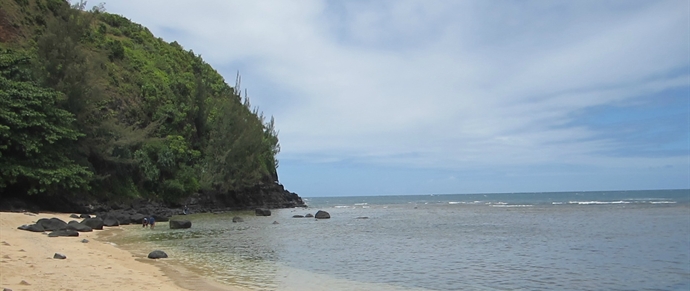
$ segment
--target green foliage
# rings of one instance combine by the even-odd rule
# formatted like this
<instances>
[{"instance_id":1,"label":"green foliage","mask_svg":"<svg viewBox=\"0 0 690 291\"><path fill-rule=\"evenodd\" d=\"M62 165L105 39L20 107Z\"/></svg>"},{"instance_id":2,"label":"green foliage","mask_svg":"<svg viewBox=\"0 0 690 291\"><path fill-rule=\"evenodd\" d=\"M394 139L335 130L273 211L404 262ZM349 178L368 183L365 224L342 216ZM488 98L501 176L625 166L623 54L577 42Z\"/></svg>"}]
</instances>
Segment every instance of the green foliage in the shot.
<instances>
[{"instance_id":1,"label":"green foliage","mask_svg":"<svg viewBox=\"0 0 690 291\"><path fill-rule=\"evenodd\" d=\"M168 201L182 201L195 191L212 189L227 192L277 180L275 156L280 149L273 119L267 123L257 109L251 107L247 98L242 103L239 88L233 88L208 64L191 50L187 51L178 42L168 43L153 36L149 30L121 16L106 13L101 5L87 12L83 1L73 6L63 0L13 0L21 5L15 12L25 16L21 21L24 31L31 35L20 45L26 48L22 54L0 54L3 93L0 130L3 169L13 169L4 172L0 178L0 192L9 187L26 189L28 194L43 191L53 193L72 187L84 189L90 186L94 195L115 199L126 197L143 197ZM28 159L50 171L33 171L20 159ZM11 112L28 112L22 119L13 118ZM6 0L0 0L1 7L16 7L5 4ZM22 125L34 124L30 130ZM11 145L23 144L17 149Z\"/></svg>"},{"instance_id":2,"label":"green foliage","mask_svg":"<svg viewBox=\"0 0 690 291\"><path fill-rule=\"evenodd\" d=\"M15 68L27 65L28 59L11 51L0 51L0 62L0 190L10 186L17 190L26 191L29 195L47 191L55 192L66 189L86 188L91 174L86 168L76 164L69 156L70 148L82 134L74 128L74 118L72 114L56 107L60 93L50 89L41 88Z\"/></svg>"}]
</instances>

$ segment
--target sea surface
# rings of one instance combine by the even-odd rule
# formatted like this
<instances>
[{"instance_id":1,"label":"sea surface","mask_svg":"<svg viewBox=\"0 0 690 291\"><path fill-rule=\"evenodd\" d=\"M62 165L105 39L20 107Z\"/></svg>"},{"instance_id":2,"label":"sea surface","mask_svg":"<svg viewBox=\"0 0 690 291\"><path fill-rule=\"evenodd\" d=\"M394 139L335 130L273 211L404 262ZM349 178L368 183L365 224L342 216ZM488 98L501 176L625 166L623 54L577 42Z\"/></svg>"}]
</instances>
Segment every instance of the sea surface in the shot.
<instances>
[{"instance_id":1,"label":"sea surface","mask_svg":"<svg viewBox=\"0 0 690 291\"><path fill-rule=\"evenodd\" d=\"M181 264L201 275L223 283L241 285L253 290L593 290L690 290L690 190L436 195L306 198L307 208L274 210L271 217L257 217L251 212L188 215L182 218L193 221L191 230L171 230L163 223L153 230L134 227L117 238L117 244L143 249L158 248L168 252L171 261ZM329 211L332 219L292 218L293 215L313 214L319 210ZM243 216L244 222L232 223L233 216Z\"/></svg>"}]
</instances>

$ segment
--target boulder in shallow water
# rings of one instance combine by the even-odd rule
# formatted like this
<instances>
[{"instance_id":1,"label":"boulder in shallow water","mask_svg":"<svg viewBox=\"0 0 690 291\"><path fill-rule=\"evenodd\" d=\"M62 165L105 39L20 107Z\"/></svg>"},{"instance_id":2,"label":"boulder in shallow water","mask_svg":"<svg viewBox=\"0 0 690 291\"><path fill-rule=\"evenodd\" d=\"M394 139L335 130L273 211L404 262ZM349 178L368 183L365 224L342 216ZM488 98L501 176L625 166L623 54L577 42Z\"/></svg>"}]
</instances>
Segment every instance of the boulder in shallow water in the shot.
<instances>
[{"instance_id":1,"label":"boulder in shallow water","mask_svg":"<svg viewBox=\"0 0 690 291\"><path fill-rule=\"evenodd\" d=\"M315 215L314 217L317 219L328 219L330 218L330 214L329 213L325 211L319 210Z\"/></svg>"},{"instance_id":2,"label":"boulder in shallow water","mask_svg":"<svg viewBox=\"0 0 690 291\"><path fill-rule=\"evenodd\" d=\"M187 220L171 220L169 223L170 229L182 229L191 228L192 224L191 221Z\"/></svg>"},{"instance_id":3,"label":"boulder in shallow water","mask_svg":"<svg viewBox=\"0 0 690 291\"><path fill-rule=\"evenodd\" d=\"M155 250L148 254L148 258L152 259L167 258L168 258L168 255L164 252L160 250Z\"/></svg>"},{"instance_id":4,"label":"boulder in shallow water","mask_svg":"<svg viewBox=\"0 0 690 291\"><path fill-rule=\"evenodd\" d=\"M235 223L240 222L244 222L244 220L240 217L233 217L232 222Z\"/></svg>"},{"instance_id":5,"label":"boulder in shallow water","mask_svg":"<svg viewBox=\"0 0 690 291\"><path fill-rule=\"evenodd\" d=\"M255 210L255 215L258 216L271 216L271 211L268 209L258 208L256 209Z\"/></svg>"}]
</instances>

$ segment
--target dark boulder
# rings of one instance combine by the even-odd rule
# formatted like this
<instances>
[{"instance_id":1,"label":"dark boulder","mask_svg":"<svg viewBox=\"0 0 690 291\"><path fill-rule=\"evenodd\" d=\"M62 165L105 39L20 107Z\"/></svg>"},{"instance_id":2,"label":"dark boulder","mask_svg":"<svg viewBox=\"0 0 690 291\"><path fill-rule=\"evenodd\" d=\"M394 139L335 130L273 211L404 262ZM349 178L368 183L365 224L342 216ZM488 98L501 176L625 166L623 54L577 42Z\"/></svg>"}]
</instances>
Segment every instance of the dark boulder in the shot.
<instances>
[{"instance_id":1,"label":"dark boulder","mask_svg":"<svg viewBox=\"0 0 690 291\"><path fill-rule=\"evenodd\" d=\"M192 224L191 221L185 220L171 220L169 223L170 229L182 229L191 228Z\"/></svg>"},{"instance_id":2,"label":"dark boulder","mask_svg":"<svg viewBox=\"0 0 690 291\"><path fill-rule=\"evenodd\" d=\"M32 225L23 225L18 227L18 229L23 230L25 230L35 232L41 232L45 231L45 230L42 225L34 224L30 224Z\"/></svg>"},{"instance_id":3,"label":"dark boulder","mask_svg":"<svg viewBox=\"0 0 690 291\"><path fill-rule=\"evenodd\" d=\"M296 218L304 218L304 216L302 215L294 215L291 217Z\"/></svg>"},{"instance_id":4,"label":"dark boulder","mask_svg":"<svg viewBox=\"0 0 690 291\"><path fill-rule=\"evenodd\" d=\"M68 217L73 218L80 218L79 215L75 214L72 214Z\"/></svg>"},{"instance_id":5,"label":"dark boulder","mask_svg":"<svg viewBox=\"0 0 690 291\"><path fill-rule=\"evenodd\" d=\"M74 230L80 232L90 232L94 230L90 227L86 225L80 223L76 221L71 221L67 224L67 228L66 229L70 230Z\"/></svg>"},{"instance_id":6,"label":"dark boulder","mask_svg":"<svg viewBox=\"0 0 690 291\"><path fill-rule=\"evenodd\" d=\"M80 213L79 218L90 218L92 217L88 214L81 214Z\"/></svg>"},{"instance_id":7,"label":"dark boulder","mask_svg":"<svg viewBox=\"0 0 690 291\"><path fill-rule=\"evenodd\" d=\"M79 236L79 234L78 232L74 230L69 230L65 229L63 230L57 230L52 232L47 235L50 237L71 236Z\"/></svg>"},{"instance_id":8,"label":"dark boulder","mask_svg":"<svg viewBox=\"0 0 690 291\"><path fill-rule=\"evenodd\" d=\"M62 254L58 253L55 253L53 258L56 259L66 259L66 256Z\"/></svg>"},{"instance_id":9,"label":"dark boulder","mask_svg":"<svg viewBox=\"0 0 690 291\"><path fill-rule=\"evenodd\" d=\"M330 218L330 214L329 213L325 211L319 210L315 215L314 217L317 219L328 219Z\"/></svg>"},{"instance_id":10,"label":"dark boulder","mask_svg":"<svg viewBox=\"0 0 690 291\"><path fill-rule=\"evenodd\" d=\"M165 222L169 221L170 218L171 217L163 214L154 214L153 216L156 222Z\"/></svg>"},{"instance_id":11,"label":"dark boulder","mask_svg":"<svg viewBox=\"0 0 690 291\"><path fill-rule=\"evenodd\" d=\"M119 226L120 225L118 220L116 218L112 217L106 217L103 221L103 225L106 226L111 227L115 226Z\"/></svg>"},{"instance_id":12,"label":"dark boulder","mask_svg":"<svg viewBox=\"0 0 690 291\"><path fill-rule=\"evenodd\" d=\"M96 218L89 218L85 219L80 223L82 224L92 228L93 229L98 230L102 230L104 225L104 221L100 218L98 217L94 217Z\"/></svg>"},{"instance_id":13,"label":"dark boulder","mask_svg":"<svg viewBox=\"0 0 690 291\"><path fill-rule=\"evenodd\" d=\"M232 222L235 223L240 222L244 222L244 220L240 217L233 217Z\"/></svg>"},{"instance_id":14,"label":"dark boulder","mask_svg":"<svg viewBox=\"0 0 690 291\"><path fill-rule=\"evenodd\" d=\"M148 254L148 258L152 259L167 258L168 258L168 255L164 252L160 250L155 250Z\"/></svg>"},{"instance_id":15,"label":"dark boulder","mask_svg":"<svg viewBox=\"0 0 690 291\"><path fill-rule=\"evenodd\" d=\"M307 214L303 217L308 218L314 217L310 212L309 214Z\"/></svg>"},{"instance_id":16,"label":"dark boulder","mask_svg":"<svg viewBox=\"0 0 690 291\"><path fill-rule=\"evenodd\" d=\"M40 225L47 231L52 231L57 230L66 229L67 223L57 218L49 218L51 219L42 218L37 221L36 224Z\"/></svg>"},{"instance_id":17,"label":"dark boulder","mask_svg":"<svg viewBox=\"0 0 690 291\"><path fill-rule=\"evenodd\" d=\"M144 223L143 222L143 219L148 217L142 214L138 213L130 216L130 219L131 223L140 224Z\"/></svg>"},{"instance_id":18,"label":"dark boulder","mask_svg":"<svg viewBox=\"0 0 690 291\"><path fill-rule=\"evenodd\" d=\"M256 209L255 210L255 215L258 216L271 216L271 211L267 209L258 208Z\"/></svg>"}]
</instances>

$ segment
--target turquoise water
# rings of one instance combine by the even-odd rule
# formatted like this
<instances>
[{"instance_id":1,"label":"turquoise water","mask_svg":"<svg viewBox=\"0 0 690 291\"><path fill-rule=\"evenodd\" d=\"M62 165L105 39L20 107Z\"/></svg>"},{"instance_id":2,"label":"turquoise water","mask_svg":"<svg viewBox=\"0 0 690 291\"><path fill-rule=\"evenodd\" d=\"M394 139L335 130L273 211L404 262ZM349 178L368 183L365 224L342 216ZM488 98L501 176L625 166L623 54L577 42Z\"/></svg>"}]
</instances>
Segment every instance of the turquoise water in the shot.
<instances>
[{"instance_id":1,"label":"turquoise water","mask_svg":"<svg viewBox=\"0 0 690 291\"><path fill-rule=\"evenodd\" d=\"M196 272L222 282L242 285L254 290L690 290L690 190L659 191L490 194L315 198L306 199L310 208L274 210L272 217L256 217L251 213L203 214L186 216L194 222L191 230L170 230L162 224L155 231L141 230L126 233L167 251L174 260L191 267ZM332 219L292 218L295 214L314 213L320 209L328 211ZM244 216L245 223L231 223L232 216Z\"/></svg>"}]
</instances>

